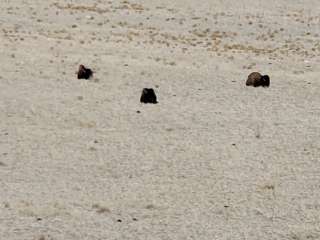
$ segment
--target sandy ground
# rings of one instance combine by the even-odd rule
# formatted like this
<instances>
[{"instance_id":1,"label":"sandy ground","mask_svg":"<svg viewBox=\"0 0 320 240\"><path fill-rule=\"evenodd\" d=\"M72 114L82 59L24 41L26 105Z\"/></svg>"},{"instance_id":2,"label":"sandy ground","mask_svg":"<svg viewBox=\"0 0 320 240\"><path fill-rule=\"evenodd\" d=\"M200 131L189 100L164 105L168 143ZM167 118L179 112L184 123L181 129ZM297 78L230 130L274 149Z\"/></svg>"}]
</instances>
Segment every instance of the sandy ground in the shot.
<instances>
[{"instance_id":1,"label":"sandy ground","mask_svg":"<svg viewBox=\"0 0 320 240\"><path fill-rule=\"evenodd\" d=\"M313 240L320 239L320 22L319 0L249 0L235 1L163 0L125 1L1 0L0 5L0 70L0 240L156 239L235 240ZM271 88L245 87L246 76L253 71L259 71L271 77ZM144 105L138 101L143 87L154 87L160 104ZM90 67L96 72L91 80L77 80L75 73L80 63Z\"/></svg>"}]
</instances>

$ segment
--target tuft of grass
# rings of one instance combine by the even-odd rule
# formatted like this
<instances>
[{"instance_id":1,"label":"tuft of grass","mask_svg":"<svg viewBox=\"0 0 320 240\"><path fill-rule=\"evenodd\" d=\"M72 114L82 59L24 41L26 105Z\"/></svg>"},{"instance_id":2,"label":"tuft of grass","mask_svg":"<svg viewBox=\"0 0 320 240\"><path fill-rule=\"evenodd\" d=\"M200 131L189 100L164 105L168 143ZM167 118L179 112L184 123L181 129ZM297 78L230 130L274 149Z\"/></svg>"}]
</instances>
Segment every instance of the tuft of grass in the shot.
<instances>
[{"instance_id":1,"label":"tuft of grass","mask_svg":"<svg viewBox=\"0 0 320 240\"><path fill-rule=\"evenodd\" d=\"M109 208L102 206L99 204L94 204L93 203L92 208L95 209L97 213L102 214L107 213L111 213L111 210Z\"/></svg>"},{"instance_id":2,"label":"tuft of grass","mask_svg":"<svg viewBox=\"0 0 320 240\"><path fill-rule=\"evenodd\" d=\"M269 185L266 185L262 188L269 190L274 190L275 188L276 187L272 184L267 184Z\"/></svg>"},{"instance_id":3,"label":"tuft of grass","mask_svg":"<svg viewBox=\"0 0 320 240\"><path fill-rule=\"evenodd\" d=\"M148 204L145 208L149 210L151 210L156 208L155 205L151 204Z\"/></svg>"}]
</instances>

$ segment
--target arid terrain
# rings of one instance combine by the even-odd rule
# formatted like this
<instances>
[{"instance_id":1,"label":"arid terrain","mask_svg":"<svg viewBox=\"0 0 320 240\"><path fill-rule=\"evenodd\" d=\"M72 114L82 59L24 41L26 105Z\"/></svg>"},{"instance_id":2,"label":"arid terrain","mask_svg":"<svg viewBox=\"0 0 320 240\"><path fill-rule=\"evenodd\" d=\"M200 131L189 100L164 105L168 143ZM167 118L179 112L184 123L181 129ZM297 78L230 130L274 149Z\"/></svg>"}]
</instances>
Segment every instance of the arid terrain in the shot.
<instances>
[{"instance_id":1,"label":"arid terrain","mask_svg":"<svg viewBox=\"0 0 320 240\"><path fill-rule=\"evenodd\" d=\"M226 0L127 0L121 1L81 0L1 0L0 5L0 209L0 240L192 240L320 240L320 0L242 0L238 1ZM255 71L270 75L270 88L245 86L247 76ZM159 104L143 104L139 101L141 92L144 87L155 89ZM81 63L95 71L91 80L77 80L76 71Z\"/></svg>"}]
</instances>

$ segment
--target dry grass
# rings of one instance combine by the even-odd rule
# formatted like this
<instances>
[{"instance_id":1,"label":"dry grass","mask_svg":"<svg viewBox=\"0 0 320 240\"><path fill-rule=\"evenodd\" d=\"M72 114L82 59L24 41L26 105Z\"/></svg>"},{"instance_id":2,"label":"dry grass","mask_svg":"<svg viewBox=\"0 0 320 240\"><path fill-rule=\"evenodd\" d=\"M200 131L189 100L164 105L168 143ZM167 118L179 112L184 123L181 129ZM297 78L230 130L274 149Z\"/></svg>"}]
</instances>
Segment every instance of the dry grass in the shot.
<instances>
[{"instance_id":1,"label":"dry grass","mask_svg":"<svg viewBox=\"0 0 320 240\"><path fill-rule=\"evenodd\" d=\"M73 4L61 5L58 3L54 3L53 6L54 6L61 10L81 11L94 12L95 12L100 14L110 12L110 10L108 9L104 9L98 8L96 4L95 4L91 6L77 5Z\"/></svg>"}]
</instances>

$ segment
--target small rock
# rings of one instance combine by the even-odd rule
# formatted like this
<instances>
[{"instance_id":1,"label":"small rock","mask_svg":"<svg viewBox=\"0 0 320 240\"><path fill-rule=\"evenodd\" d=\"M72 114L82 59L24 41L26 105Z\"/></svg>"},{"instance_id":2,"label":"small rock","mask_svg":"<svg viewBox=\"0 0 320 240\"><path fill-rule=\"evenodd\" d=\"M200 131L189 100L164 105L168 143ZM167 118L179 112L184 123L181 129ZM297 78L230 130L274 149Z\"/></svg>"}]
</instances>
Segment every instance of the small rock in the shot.
<instances>
[{"instance_id":1,"label":"small rock","mask_svg":"<svg viewBox=\"0 0 320 240\"><path fill-rule=\"evenodd\" d=\"M83 65L80 65L77 74L78 79L88 79L93 75L93 71L91 69L87 68Z\"/></svg>"},{"instance_id":2,"label":"small rock","mask_svg":"<svg viewBox=\"0 0 320 240\"><path fill-rule=\"evenodd\" d=\"M140 100L141 103L150 103L154 104L158 103L157 100L156 94L155 93L153 89L151 88L144 88L142 92L142 94Z\"/></svg>"},{"instance_id":3,"label":"small rock","mask_svg":"<svg viewBox=\"0 0 320 240\"><path fill-rule=\"evenodd\" d=\"M248 77L246 83L247 86L259 87L260 86L265 87L269 87L270 83L270 79L268 75L261 75L261 74L257 72L252 72Z\"/></svg>"}]
</instances>

